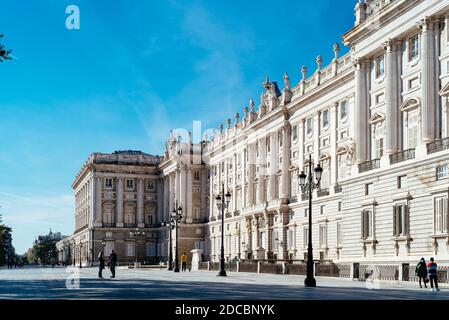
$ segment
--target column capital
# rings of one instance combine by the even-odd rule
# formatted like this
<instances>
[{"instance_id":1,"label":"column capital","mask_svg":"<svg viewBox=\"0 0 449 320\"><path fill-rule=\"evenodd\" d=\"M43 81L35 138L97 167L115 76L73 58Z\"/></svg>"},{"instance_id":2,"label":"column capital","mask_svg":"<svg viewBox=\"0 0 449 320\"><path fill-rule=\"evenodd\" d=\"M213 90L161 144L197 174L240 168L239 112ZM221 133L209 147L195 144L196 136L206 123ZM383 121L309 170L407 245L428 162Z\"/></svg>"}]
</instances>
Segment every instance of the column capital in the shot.
<instances>
[{"instance_id":1,"label":"column capital","mask_svg":"<svg viewBox=\"0 0 449 320\"><path fill-rule=\"evenodd\" d=\"M425 18L418 22L417 24L418 28L420 28L423 33L426 33L433 30L434 26L435 18L431 17L425 17Z\"/></svg>"},{"instance_id":2,"label":"column capital","mask_svg":"<svg viewBox=\"0 0 449 320\"><path fill-rule=\"evenodd\" d=\"M389 39L382 44L382 45L386 53L391 53L397 49L401 44L402 46L403 40L401 39Z\"/></svg>"}]
</instances>

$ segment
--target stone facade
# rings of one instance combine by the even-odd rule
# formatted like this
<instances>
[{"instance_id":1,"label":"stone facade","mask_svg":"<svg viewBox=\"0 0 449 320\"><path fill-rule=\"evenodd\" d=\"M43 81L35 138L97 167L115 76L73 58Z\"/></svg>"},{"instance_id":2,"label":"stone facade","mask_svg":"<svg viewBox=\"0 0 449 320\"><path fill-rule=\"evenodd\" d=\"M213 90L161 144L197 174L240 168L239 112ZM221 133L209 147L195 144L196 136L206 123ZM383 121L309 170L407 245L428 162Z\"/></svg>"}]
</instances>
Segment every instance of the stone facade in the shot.
<instances>
[{"instance_id":1,"label":"stone facade","mask_svg":"<svg viewBox=\"0 0 449 320\"><path fill-rule=\"evenodd\" d=\"M163 159L156 157L150 166L105 164L96 165L92 162L83 169L74 184L77 200L75 244L84 235L86 242L105 241L107 232L117 241L116 249L132 240L126 237L127 227L123 218L128 202L132 212L146 212L147 201L156 207L156 224L166 221L177 203L183 208L183 222L179 230L180 252L202 249L204 260L219 261L222 218L214 201L223 182L233 197L225 216L225 259L238 258L242 260L305 260L308 231L313 234L314 258L340 263L395 264L416 262L420 258L434 256L440 263L449 264L448 198L449 190L449 0L368 0L358 2L355 8L356 25L343 36L344 44L352 48L348 54L340 56L340 45L334 45L334 60L325 67L320 56L316 58L317 67L310 76L306 67L301 68L302 80L292 87L287 73L283 78L283 87L267 78L264 84L259 106L251 99L241 118L238 113L210 137L204 136L201 143L193 143L189 132L183 137L170 134ZM298 173L312 169L319 163L324 170L320 189L313 193L313 229L308 230L308 204L298 185ZM114 192L120 177L138 179L144 185L153 178L158 191L154 193L142 191L145 201L136 201L139 192L133 189L129 200L127 191ZM168 251L168 230L160 226L144 226L158 238L160 258L166 259ZM113 190L101 192L105 182L96 182L95 178L114 177ZM104 212L113 213L116 221L104 216ZM143 226L142 216L138 214L137 225ZM102 193L102 200L92 192ZM117 202L124 204L117 209Z\"/></svg>"}]
</instances>

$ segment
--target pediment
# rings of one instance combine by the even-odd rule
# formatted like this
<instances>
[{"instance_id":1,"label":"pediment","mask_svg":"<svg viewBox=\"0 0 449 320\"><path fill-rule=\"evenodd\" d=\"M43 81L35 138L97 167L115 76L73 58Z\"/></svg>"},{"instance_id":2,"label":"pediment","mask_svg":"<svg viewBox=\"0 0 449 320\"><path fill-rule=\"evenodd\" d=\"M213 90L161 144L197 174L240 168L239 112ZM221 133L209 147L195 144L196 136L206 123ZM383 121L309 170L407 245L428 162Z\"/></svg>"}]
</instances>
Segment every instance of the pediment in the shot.
<instances>
[{"instance_id":1,"label":"pediment","mask_svg":"<svg viewBox=\"0 0 449 320\"><path fill-rule=\"evenodd\" d=\"M410 98L406 100L405 100L401 107L401 111L405 111L416 108L420 107L421 103L421 100L418 98Z\"/></svg>"},{"instance_id":2,"label":"pediment","mask_svg":"<svg viewBox=\"0 0 449 320\"><path fill-rule=\"evenodd\" d=\"M341 147L337 148L337 152L336 150L337 155L346 154L347 152L347 148L345 147Z\"/></svg>"},{"instance_id":3,"label":"pediment","mask_svg":"<svg viewBox=\"0 0 449 320\"><path fill-rule=\"evenodd\" d=\"M369 125L374 124L385 120L385 114L384 114L380 112L377 112L373 114L373 115L369 120Z\"/></svg>"},{"instance_id":4,"label":"pediment","mask_svg":"<svg viewBox=\"0 0 449 320\"><path fill-rule=\"evenodd\" d=\"M330 159L331 158L329 154L325 153L324 153L320 156L319 161L325 161Z\"/></svg>"}]
</instances>

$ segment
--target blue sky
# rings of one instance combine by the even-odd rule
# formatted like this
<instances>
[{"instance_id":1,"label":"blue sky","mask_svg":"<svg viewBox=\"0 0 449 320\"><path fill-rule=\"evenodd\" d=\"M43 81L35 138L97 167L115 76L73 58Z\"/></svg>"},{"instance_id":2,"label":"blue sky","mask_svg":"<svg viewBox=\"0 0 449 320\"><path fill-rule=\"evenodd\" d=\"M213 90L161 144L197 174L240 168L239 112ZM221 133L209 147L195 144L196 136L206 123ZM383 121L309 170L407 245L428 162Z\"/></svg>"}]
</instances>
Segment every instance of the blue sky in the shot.
<instances>
[{"instance_id":1,"label":"blue sky","mask_svg":"<svg viewBox=\"0 0 449 320\"><path fill-rule=\"evenodd\" d=\"M332 44L341 41L341 35L352 27L354 21L353 10L356 0L289 1L285 0L215 1L74 0L69 2L61 0L1 1L8 9L0 11L0 33L5 33L4 44L13 50L15 61L0 64L0 204L4 222L13 228L14 245L19 253L26 252L37 235L47 233L50 229L68 234L73 232L74 220L71 184L80 167L91 152L108 152L132 149L162 155L165 140L171 128L192 128L192 120L201 120L203 129L216 127L237 112L241 112L252 96L258 102L265 76L280 83L284 72L288 72L293 85L299 83L301 66L306 65L313 73L316 55L322 54L325 66L333 59ZM81 16L80 30L67 30L65 8L71 4L78 5Z\"/></svg>"}]
</instances>

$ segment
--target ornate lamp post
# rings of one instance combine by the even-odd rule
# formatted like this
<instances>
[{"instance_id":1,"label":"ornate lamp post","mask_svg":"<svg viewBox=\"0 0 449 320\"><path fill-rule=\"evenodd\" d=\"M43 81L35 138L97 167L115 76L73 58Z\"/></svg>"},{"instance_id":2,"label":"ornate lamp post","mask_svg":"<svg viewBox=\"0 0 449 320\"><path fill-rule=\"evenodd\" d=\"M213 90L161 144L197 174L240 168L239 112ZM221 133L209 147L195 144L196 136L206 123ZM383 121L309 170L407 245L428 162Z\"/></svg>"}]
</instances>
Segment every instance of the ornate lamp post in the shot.
<instances>
[{"instance_id":1,"label":"ornate lamp post","mask_svg":"<svg viewBox=\"0 0 449 320\"><path fill-rule=\"evenodd\" d=\"M217 207L220 212L221 210L221 218L222 222L221 229L221 249L220 270L218 276L227 276L225 269L224 247L224 218L225 218L224 214L225 208L228 209L231 197L231 195L228 191L225 195L224 182L222 182L222 189L221 194L220 194L216 197Z\"/></svg>"},{"instance_id":2,"label":"ornate lamp post","mask_svg":"<svg viewBox=\"0 0 449 320\"><path fill-rule=\"evenodd\" d=\"M138 237L146 235L144 229L140 228L135 228L135 231L131 231L129 232L130 236ZM138 259L137 241L135 244L135 268L137 267Z\"/></svg>"},{"instance_id":3,"label":"ornate lamp post","mask_svg":"<svg viewBox=\"0 0 449 320\"><path fill-rule=\"evenodd\" d=\"M168 227L169 231L169 249L168 266L167 270L170 271L174 270L173 269L173 256L172 245L172 230L173 230L175 226L174 225L175 221L173 217L174 216L170 216L168 221L162 223L162 225Z\"/></svg>"},{"instance_id":4,"label":"ornate lamp post","mask_svg":"<svg viewBox=\"0 0 449 320\"><path fill-rule=\"evenodd\" d=\"M313 259L312 236L312 191L319 188L322 174L323 170L319 164L314 170L315 176L312 172L312 158L309 154L309 171L307 176L303 170L299 176L299 182L301 189L303 193L308 192L309 200L309 216L308 239L308 244L307 267L307 276L305 280L305 287L316 287L316 281L313 274ZM315 177L316 183L314 180Z\"/></svg>"},{"instance_id":5,"label":"ornate lamp post","mask_svg":"<svg viewBox=\"0 0 449 320\"><path fill-rule=\"evenodd\" d=\"M172 214L172 219L174 220L175 224L176 233L176 237L175 242L176 240L175 255L175 265L174 272L180 272L179 267L178 248L178 243L179 235L178 237L179 232L178 228L181 223L182 215L182 208L180 205L178 208L178 202L176 201L175 209L173 209Z\"/></svg>"}]
</instances>

